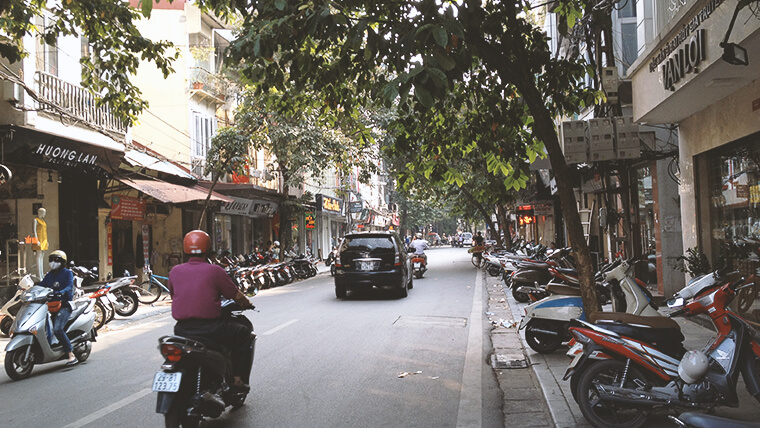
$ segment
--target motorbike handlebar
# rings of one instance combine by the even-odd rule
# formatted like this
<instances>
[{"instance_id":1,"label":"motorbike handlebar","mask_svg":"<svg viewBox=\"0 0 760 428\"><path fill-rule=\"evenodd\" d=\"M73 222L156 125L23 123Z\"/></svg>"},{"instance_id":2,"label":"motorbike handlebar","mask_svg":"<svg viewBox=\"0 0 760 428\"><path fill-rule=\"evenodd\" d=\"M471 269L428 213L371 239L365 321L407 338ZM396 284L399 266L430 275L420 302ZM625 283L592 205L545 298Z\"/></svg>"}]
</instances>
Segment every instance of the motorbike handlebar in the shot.
<instances>
[{"instance_id":1,"label":"motorbike handlebar","mask_svg":"<svg viewBox=\"0 0 760 428\"><path fill-rule=\"evenodd\" d=\"M683 315L686 311L686 307L675 310L667 315L670 319L671 318Z\"/></svg>"}]
</instances>

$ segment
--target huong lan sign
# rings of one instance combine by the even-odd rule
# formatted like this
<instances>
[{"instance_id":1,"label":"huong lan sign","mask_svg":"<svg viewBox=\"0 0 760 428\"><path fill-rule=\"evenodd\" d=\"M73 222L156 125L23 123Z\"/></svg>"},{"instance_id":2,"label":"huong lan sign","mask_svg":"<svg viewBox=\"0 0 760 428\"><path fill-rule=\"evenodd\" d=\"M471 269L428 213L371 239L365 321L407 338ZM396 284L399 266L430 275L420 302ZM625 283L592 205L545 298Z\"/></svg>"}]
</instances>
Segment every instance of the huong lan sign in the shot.
<instances>
[{"instance_id":1,"label":"huong lan sign","mask_svg":"<svg viewBox=\"0 0 760 428\"><path fill-rule=\"evenodd\" d=\"M98 159L97 155L71 149L67 149L49 144L39 144L34 152L35 154L44 156L52 164L64 164L70 166L74 166L84 164L91 165L95 165Z\"/></svg>"},{"instance_id":2,"label":"huong lan sign","mask_svg":"<svg viewBox=\"0 0 760 428\"><path fill-rule=\"evenodd\" d=\"M674 90L675 83L677 83L688 74L698 72L698 65L706 58L705 53L705 42L704 29L696 31L685 45L679 49L663 63L662 72L663 85L666 90Z\"/></svg>"}]
</instances>

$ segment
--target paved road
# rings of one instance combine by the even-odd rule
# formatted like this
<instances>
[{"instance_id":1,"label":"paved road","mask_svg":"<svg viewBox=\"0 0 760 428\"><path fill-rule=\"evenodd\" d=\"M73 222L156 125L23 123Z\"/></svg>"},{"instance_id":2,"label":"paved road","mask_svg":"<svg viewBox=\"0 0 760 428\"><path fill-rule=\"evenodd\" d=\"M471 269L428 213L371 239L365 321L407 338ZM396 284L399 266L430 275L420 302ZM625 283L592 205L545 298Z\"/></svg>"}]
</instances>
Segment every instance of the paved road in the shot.
<instances>
[{"instance_id":1,"label":"paved road","mask_svg":"<svg viewBox=\"0 0 760 428\"><path fill-rule=\"evenodd\" d=\"M492 370L486 363L490 348L484 310L485 295L465 249L440 248L429 251L431 269L423 279L416 280L408 298L400 299L378 292L350 294L347 299L336 300L331 277L325 275L263 292L253 300L261 312L248 313L259 334L252 378L252 392L245 407L205 426L216 427L459 427L503 427L501 412L502 398ZM47 427L52 420L64 427L113 427L162 426L162 418L154 413L155 397L150 390L151 378L162 361L156 349L157 338L171 331L172 320L164 314L100 337L88 362L68 370L59 363L37 366L31 378L15 383L0 372L0 426Z\"/></svg>"}]
</instances>

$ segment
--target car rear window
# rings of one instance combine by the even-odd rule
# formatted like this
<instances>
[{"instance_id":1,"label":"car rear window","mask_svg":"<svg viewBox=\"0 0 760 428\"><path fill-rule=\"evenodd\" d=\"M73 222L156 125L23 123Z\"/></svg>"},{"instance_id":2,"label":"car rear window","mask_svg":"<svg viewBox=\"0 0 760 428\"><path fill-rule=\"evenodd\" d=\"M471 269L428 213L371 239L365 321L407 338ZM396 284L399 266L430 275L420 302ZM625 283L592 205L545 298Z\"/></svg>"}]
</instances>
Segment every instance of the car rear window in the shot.
<instances>
[{"instance_id":1,"label":"car rear window","mask_svg":"<svg viewBox=\"0 0 760 428\"><path fill-rule=\"evenodd\" d=\"M380 253L395 252L395 247L391 237L377 236L369 236L363 237L345 237L341 251L352 251L350 252L359 251L373 253Z\"/></svg>"}]
</instances>

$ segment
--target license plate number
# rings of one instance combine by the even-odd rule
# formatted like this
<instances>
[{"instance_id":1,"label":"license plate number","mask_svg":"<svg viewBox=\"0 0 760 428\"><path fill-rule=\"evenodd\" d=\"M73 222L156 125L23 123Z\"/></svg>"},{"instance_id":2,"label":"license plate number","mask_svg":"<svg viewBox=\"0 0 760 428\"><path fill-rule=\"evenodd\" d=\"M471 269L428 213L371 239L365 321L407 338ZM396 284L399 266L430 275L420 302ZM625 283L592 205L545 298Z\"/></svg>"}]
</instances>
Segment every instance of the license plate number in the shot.
<instances>
[{"instance_id":1,"label":"license plate number","mask_svg":"<svg viewBox=\"0 0 760 428\"><path fill-rule=\"evenodd\" d=\"M182 373L180 372L173 372L169 373L165 372L159 372L155 375L152 389L153 391L160 392L176 392L179 390Z\"/></svg>"},{"instance_id":2,"label":"license plate number","mask_svg":"<svg viewBox=\"0 0 760 428\"><path fill-rule=\"evenodd\" d=\"M417 269L421 267L421 263L419 262L415 262L414 264L414 268Z\"/></svg>"},{"instance_id":3,"label":"license plate number","mask_svg":"<svg viewBox=\"0 0 760 428\"><path fill-rule=\"evenodd\" d=\"M357 266L357 270L362 271L370 271L374 269L374 262L370 261L359 261Z\"/></svg>"}]
</instances>

